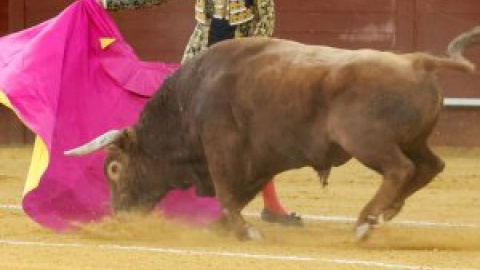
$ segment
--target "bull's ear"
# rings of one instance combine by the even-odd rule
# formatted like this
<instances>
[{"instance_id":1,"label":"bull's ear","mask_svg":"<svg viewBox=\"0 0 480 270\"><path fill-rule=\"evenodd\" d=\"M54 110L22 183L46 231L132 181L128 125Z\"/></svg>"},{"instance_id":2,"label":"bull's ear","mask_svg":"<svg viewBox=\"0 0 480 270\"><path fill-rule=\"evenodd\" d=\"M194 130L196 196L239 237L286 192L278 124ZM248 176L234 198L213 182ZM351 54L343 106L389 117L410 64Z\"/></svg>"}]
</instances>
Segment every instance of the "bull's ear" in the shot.
<instances>
[{"instance_id":1,"label":"bull's ear","mask_svg":"<svg viewBox=\"0 0 480 270\"><path fill-rule=\"evenodd\" d=\"M124 135L131 143L136 144L137 142L137 136L136 131L132 128L128 128L124 130Z\"/></svg>"},{"instance_id":2,"label":"bull's ear","mask_svg":"<svg viewBox=\"0 0 480 270\"><path fill-rule=\"evenodd\" d=\"M114 142L107 146L107 150L112 153L125 152L129 152L137 143L137 136L135 130L131 128L126 128L128 129L123 130L121 134Z\"/></svg>"},{"instance_id":3,"label":"bull's ear","mask_svg":"<svg viewBox=\"0 0 480 270\"><path fill-rule=\"evenodd\" d=\"M105 148L109 154L110 153L113 154L113 153L117 153L121 151L122 151L122 150L119 144L120 139L119 139L114 143L112 143L106 146Z\"/></svg>"}]
</instances>

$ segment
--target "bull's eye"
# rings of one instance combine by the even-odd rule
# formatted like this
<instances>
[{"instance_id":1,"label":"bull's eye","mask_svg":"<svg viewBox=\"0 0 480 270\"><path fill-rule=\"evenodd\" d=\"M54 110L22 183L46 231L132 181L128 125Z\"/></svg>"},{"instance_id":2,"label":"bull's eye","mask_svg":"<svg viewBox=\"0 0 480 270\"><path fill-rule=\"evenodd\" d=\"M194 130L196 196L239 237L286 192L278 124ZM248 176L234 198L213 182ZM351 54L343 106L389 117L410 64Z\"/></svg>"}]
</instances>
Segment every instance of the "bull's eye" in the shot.
<instances>
[{"instance_id":1,"label":"bull's eye","mask_svg":"<svg viewBox=\"0 0 480 270\"><path fill-rule=\"evenodd\" d=\"M120 162L116 161L113 161L109 163L107 169L108 178L113 181L116 182L119 180L121 172L122 166Z\"/></svg>"},{"instance_id":2,"label":"bull's eye","mask_svg":"<svg viewBox=\"0 0 480 270\"><path fill-rule=\"evenodd\" d=\"M113 164L110 166L111 174L117 174L119 169L118 166L119 165Z\"/></svg>"}]
</instances>

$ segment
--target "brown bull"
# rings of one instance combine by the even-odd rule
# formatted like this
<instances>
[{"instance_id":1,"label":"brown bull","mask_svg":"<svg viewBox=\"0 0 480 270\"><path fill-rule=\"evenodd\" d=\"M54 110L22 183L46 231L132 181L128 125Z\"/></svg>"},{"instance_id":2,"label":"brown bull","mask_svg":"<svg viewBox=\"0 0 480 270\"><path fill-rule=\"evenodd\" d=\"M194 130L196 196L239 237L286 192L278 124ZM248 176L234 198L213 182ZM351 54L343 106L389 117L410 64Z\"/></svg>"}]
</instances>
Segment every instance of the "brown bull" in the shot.
<instances>
[{"instance_id":1,"label":"brown bull","mask_svg":"<svg viewBox=\"0 0 480 270\"><path fill-rule=\"evenodd\" d=\"M401 54L372 50L347 50L321 46L313 46L280 39L244 39L222 42L185 64L169 78L145 107L138 122L133 127L108 133L88 144L68 152L68 154L84 154L107 145L105 171L112 190L112 205L115 211L134 210L150 211L154 206L170 189L194 185L200 195L216 196L223 206L224 222L241 238L260 238L259 232L244 221L241 211L276 173L308 165L321 172L343 164L352 157L382 175L384 179L378 191L360 213L356 227L356 236L363 239L380 218L389 220L399 212L406 198L427 184L444 168L444 164L429 148L427 141L442 108L442 95L435 78L439 69L452 69L464 72L473 72L475 67L461 56L462 50L478 41L480 29L475 29L456 38L449 47L450 58L419 53Z\"/></svg>"}]
</instances>

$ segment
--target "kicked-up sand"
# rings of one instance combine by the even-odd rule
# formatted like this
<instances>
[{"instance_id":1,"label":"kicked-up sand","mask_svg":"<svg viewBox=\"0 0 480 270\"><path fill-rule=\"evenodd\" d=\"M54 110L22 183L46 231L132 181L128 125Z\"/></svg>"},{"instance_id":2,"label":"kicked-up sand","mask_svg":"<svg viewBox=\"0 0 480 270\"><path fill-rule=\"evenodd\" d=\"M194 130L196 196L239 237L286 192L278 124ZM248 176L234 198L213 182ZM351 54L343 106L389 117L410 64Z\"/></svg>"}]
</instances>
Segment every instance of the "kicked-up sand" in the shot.
<instances>
[{"instance_id":1,"label":"kicked-up sand","mask_svg":"<svg viewBox=\"0 0 480 270\"><path fill-rule=\"evenodd\" d=\"M287 172L276 177L276 186L283 203L291 210L304 215L305 224L303 228L282 226L263 222L257 216L263 204L258 197L245 208L246 219L261 230L264 236L262 241L238 241L230 234L215 227L199 228L164 219L159 215L144 216L126 215L115 218L105 218L102 222L84 225L69 233L54 233L33 223L19 208L11 207L20 205L22 192L31 152L31 147L0 147L0 250L0 269L121 269L170 269L276 269L385 269L480 270L480 150L441 148L435 150L446 161L447 167L431 184L411 197L400 214L390 223L384 224L375 230L367 241L360 243L353 241L353 220L379 186L381 179L378 175L354 161L333 170L328 188L323 188L312 169L304 168Z\"/></svg>"}]
</instances>

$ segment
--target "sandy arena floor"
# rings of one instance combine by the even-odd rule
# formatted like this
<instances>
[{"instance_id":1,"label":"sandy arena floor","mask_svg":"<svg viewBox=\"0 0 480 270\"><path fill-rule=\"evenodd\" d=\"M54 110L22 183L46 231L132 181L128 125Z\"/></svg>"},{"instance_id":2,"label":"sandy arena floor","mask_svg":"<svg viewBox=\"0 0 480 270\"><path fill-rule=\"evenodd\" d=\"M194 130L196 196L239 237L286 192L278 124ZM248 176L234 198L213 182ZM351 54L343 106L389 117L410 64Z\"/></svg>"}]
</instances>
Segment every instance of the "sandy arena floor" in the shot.
<instances>
[{"instance_id":1,"label":"sandy arena floor","mask_svg":"<svg viewBox=\"0 0 480 270\"><path fill-rule=\"evenodd\" d=\"M312 171L307 168L284 173L278 177L277 188L284 203L291 209L304 215L306 226L302 228L288 228L261 222L255 214L261 209L261 201L257 199L250 204L246 210L248 220L257 225L264 233L266 239L258 242L240 242L229 236L223 236L211 230L192 228L156 217L144 218L135 218L123 223L108 219L101 223L89 225L74 233L62 234L53 233L33 223L19 208L22 191L31 151L29 147L0 147L0 269L54 270L59 269L120 269L150 270L155 269L230 269L304 269L408 269L447 270L480 270L480 150L437 149L437 153L446 160L447 168L432 184L410 198L402 213L391 223L378 228L367 242L360 244L354 242L352 233L353 223L349 218L354 218L379 185L380 177L354 161L332 172L329 188L323 189Z\"/></svg>"}]
</instances>

